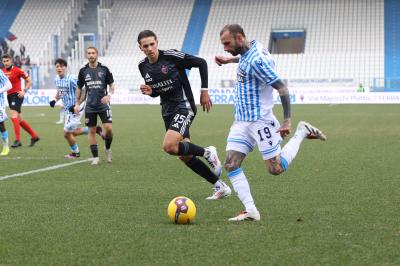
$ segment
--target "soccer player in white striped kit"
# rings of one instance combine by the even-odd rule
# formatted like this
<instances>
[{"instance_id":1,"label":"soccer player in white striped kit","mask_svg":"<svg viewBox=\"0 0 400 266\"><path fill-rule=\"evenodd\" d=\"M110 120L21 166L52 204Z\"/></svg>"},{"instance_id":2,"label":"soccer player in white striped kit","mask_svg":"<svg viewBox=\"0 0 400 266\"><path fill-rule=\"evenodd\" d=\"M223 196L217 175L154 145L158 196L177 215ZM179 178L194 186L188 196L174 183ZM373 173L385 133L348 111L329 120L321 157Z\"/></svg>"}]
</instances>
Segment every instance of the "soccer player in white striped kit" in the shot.
<instances>
[{"instance_id":1,"label":"soccer player in white striped kit","mask_svg":"<svg viewBox=\"0 0 400 266\"><path fill-rule=\"evenodd\" d=\"M5 104L4 93L8 90L12 88L12 85L7 76L0 69L0 130L3 148L1 154L0 152L0 156L4 156L8 155L9 151L8 138L8 131L6 130L4 122L7 120L7 116L5 110Z\"/></svg>"},{"instance_id":2,"label":"soccer player in white striped kit","mask_svg":"<svg viewBox=\"0 0 400 266\"><path fill-rule=\"evenodd\" d=\"M274 62L268 50L255 40L248 42L242 27L236 23L224 26L220 33L220 39L225 51L230 53L235 57L216 56L215 60L218 65L230 63L238 63L237 74L237 81L235 87L235 120L230 129L226 147L227 153L226 160L224 165L234 189L246 209L237 216L229 219L231 221L260 221L260 214L255 205L247 179L241 167L243 161L248 153L257 145L269 172L274 175L278 175L287 170L289 165L295 157L304 138L326 140L326 136L317 128L304 121L299 122L295 134L281 150L281 140L289 135L291 130L291 116L289 91L276 72ZM271 110L274 104L273 89L278 90L284 113L284 120L281 126Z\"/></svg>"}]
</instances>

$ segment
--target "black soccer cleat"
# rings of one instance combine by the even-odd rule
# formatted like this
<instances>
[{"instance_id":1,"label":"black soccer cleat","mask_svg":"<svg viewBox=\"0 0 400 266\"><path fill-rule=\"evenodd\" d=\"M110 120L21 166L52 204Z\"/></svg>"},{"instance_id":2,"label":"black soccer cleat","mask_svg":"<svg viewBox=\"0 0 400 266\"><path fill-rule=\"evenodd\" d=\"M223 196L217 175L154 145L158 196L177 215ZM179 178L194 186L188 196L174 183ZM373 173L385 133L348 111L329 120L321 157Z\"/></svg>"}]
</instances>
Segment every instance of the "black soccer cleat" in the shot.
<instances>
[{"instance_id":1,"label":"black soccer cleat","mask_svg":"<svg viewBox=\"0 0 400 266\"><path fill-rule=\"evenodd\" d=\"M36 143L37 142L41 139L38 137L34 138L36 139L31 139L31 143L30 143L29 147L33 147Z\"/></svg>"},{"instance_id":2,"label":"black soccer cleat","mask_svg":"<svg viewBox=\"0 0 400 266\"><path fill-rule=\"evenodd\" d=\"M22 144L19 140L15 140L13 144L11 146L12 148L16 148L22 146Z\"/></svg>"}]
</instances>

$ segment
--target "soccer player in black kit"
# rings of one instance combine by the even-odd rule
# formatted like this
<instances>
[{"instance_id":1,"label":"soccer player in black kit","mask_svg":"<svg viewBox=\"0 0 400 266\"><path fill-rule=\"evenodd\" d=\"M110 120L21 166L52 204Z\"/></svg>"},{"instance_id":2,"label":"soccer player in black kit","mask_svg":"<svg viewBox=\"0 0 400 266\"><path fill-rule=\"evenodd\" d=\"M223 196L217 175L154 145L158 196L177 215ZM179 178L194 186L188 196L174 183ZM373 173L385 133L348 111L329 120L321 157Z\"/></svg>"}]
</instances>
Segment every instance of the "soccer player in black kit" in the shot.
<instances>
[{"instance_id":1,"label":"soccer player in black kit","mask_svg":"<svg viewBox=\"0 0 400 266\"><path fill-rule=\"evenodd\" d=\"M96 138L97 115L99 116L102 122L105 132L104 136L105 140L105 150L107 162L111 163L112 161L111 144L113 139L112 122L112 117L110 103L111 96L114 92L114 84L113 75L107 67L98 62L98 50L94 47L87 47L87 53L88 63L80 69L78 79L76 94L76 102L74 110L75 113L79 113L79 110L81 102L84 97L80 97L82 89L85 85L86 91L85 123L89 127L88 139L93 157L92 165L96 165L99 164L98 148ZM109 91L108 93L107 86L109 86Z\"/></svg>"},{"instance_id":2,"label":"soccer player in black kit","mask_svg":"<svg viewBox=\"0 0 400 266\"><path fill-rule=\"evenodd\" d=\"M231 194L231 189L223 181L219 179L222 169L221 163L217 155L216 148L212 146L205 148L196 145L190 142L189 128L195 116L197 111L188 79L185 70L194 67L199 68L202 86L200 100L203 110L209 112L211 108L212 104L207 91L208 85L208 79L207 64L204 59L175 50L159 50L157 37L153 31L146 30L139 33L138 38L139 47L147 57L139 63L139 70L146 83L140 86L141 92L152 97L156 97L160 96L161 104L162 117L164 121L166 132L163 143L163 148L166 153L178 156L189 168L212 184L214 185L214 193L206 199L214 200L223 198ZM204 157L214 170L213 171L201 160L197 157Z\"/></svg>"}]
</instances>

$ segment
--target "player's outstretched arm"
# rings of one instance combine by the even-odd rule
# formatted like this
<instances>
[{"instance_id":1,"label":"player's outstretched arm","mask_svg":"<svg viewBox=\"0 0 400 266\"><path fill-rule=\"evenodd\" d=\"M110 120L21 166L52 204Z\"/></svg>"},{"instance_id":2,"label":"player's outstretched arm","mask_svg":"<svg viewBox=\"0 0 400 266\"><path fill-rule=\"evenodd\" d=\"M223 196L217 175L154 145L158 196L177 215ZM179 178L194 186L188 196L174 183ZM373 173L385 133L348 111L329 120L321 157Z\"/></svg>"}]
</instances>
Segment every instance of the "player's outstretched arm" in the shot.
<instances>
[{"instance_id":1,"label":"player's outstretched arm","mask_svg":"<svg viewBox=\"0 0 400 266\"><path fill-rule=\"evenodd\" d=\"M220 56L216 55L218 56L215 56L215 63L219 65L220 66L224 64L233 63L238 63L239 61L239 57L234 57Z\"/></svg>"},{"instance_id":2,"label":"player's outstretched arm","mask_svg":"<svg viewBox=\"0 0 400 266\"><path fill-rule=\"evenodd\" d=\"M291 107L290 102L289 91L285 84L279 79L278 80L271 84L271 86L275 88L278 92L279 93L282 105L284 114L284 120L281 126L281 127L276 131L280 133L283 138L289 135L291 131Z\"/></svg>"}]
</instances>

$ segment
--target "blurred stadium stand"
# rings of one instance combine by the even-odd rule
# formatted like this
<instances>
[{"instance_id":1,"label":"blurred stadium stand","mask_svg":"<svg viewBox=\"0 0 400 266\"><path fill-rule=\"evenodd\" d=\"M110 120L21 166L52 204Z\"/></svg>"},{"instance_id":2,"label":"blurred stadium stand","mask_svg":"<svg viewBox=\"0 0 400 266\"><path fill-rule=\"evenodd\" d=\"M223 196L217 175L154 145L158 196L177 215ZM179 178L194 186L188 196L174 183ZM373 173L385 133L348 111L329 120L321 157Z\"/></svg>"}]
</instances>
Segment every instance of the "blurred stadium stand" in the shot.
<instances>
[{"instance_id":1,"label":"blurred stadium stand","mask_svg":"<svg viewBox=\"0 0 400 266\"><path fill-rule=\"evenodd\" d=\"M189 23L199 12L194 12L198 0L134 0L79 0L63 1L41 0L26 0L7 32L12 32L18 39L7 42L10 47L17 49L23 44L33 63L40 65L42 76L48 76L55 55L64 54L70 56L71 69L74 74L85 61L80 50L83 46L76 43L76 35L84 30L76 26L82 22L86 7L97 4L98 18L95 32L97 45L102 53L101 61L109 66L113 72L118 88L123 89L137 90L142 80L136 65L144 56L139 49L136 39L139 32L145 29L151 29L158 35L160 49L174 48L191 51L185 43L187 36L199 42L199 55L207 59L209 67L209 87L220 87L222 83L229 84L235 79L236 65L218 66L212 62L216 54L224 54L219 38L219 31L227 23L238 23L242 25L249 39L256 39L269 48L271 40L271 32L276 29L283 30L303 29L305 33L305 44L304 53L292 54L273 54L280 74L289 84L293 82L321 86L363 85L377 91L388 90L399 90L400 71L387 71L396 68L400 52L398 48L400 6L397 0L318 0L212 0L203 34L192 37L196 23ZM199 71L195 70L189 74L194 87L200 87ZM58 38L58 50L54 46L54 37ZM389 40L398 45L393 47L388 46ZM0 2L0 12L5 4L5 0ZM389 62L393 58L397 60Z\"/></svg>"}]
</instances>

